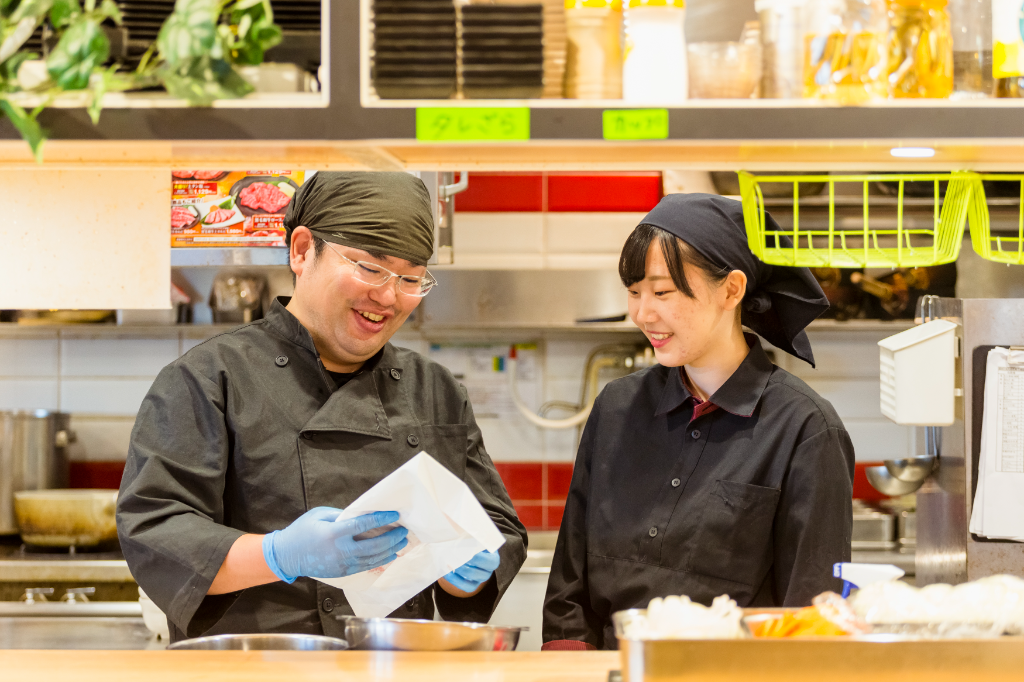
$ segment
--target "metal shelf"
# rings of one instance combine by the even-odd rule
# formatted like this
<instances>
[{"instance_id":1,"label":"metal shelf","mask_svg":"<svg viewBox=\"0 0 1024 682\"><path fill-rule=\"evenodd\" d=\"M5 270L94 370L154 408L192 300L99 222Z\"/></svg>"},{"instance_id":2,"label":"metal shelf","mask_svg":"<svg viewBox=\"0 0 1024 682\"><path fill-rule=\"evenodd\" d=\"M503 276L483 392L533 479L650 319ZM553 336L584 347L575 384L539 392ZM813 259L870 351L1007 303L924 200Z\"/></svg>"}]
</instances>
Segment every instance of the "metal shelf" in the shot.
<instances>
[{"instance_id":1,"label":"metal shelf","mask_svg":"<svg viewBox=\"0 0 1024 682\"><path fill-rule=\"evenodd\" d=\"M287 248L281 247L245 247L241 248L171 248L171 267L211 267L234 266L289 266L289 252Z\"/></svg>"}]
</instances>

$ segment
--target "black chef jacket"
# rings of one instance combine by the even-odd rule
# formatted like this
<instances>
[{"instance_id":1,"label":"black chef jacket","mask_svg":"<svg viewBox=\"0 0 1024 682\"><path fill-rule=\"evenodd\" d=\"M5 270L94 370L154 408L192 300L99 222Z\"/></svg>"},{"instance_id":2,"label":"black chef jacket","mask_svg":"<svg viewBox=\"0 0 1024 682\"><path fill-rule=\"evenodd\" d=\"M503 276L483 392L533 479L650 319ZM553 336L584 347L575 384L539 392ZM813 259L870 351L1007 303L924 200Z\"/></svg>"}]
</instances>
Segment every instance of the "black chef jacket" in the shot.
<instances>
[{"instance_id":1,"label":"black chef jacket","mask_svg":"<svg viewBox=\"0 0 1024 682\"><path fill-rule=\"evenodd\" d=\"M421 451L426 451L468 485L507 541L499 550L501 563L488 585L475 597L459 599L436 587L422 592L392 615L408 618L433 618L435 606L446 620L486 621L525 559L526 532L486 451L464 388L441 366L413 352L388 345L343 384L327 375L308 331L276 300L265 319L207 340L162 370L143 402L136 421L118 501L117 526L124 555L137 582L168 617L172 639L225 633L288 632L344 636L336 615L353 613L341 590L306 577L291 584L276 582L225 595L206 595L233 541L245 533L261 534L284 528L309 509L319 506L344 507Z\"/></svg>"},{"instance_id":2,"label":"black chef jacket","mask_svg":"<svg viewBox=\"0 0 1024 682\"><path fill-rule=\"evenodd\" d=\"M707 605L718 595L728 594L742 606L805 606L817 593L842 587L832 576L833 563L850 560L854 450L846 430L831 405L799 379L772 364L755 336L747 335L752 348L738 369L709 400L720 408L694 417L696 403L677 368L657 366L611 382L599 395L582 437L555 552L544 609L543 641L574 640L607 650L617 647L610 618L615 611L645 607L652 598L680 594Z\"/></svg>"}]
</instances>

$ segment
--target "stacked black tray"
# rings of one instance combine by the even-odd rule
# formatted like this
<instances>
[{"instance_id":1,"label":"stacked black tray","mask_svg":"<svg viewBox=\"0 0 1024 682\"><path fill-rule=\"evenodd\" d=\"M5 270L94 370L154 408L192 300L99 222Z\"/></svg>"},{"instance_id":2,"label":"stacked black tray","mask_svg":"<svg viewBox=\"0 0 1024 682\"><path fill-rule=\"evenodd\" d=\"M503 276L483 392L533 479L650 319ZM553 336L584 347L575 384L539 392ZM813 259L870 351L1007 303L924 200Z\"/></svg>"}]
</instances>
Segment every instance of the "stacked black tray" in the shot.
<instances>
[{"instance_id":1,"label":"stacked black tray","mask_svg":"<svg viewBox=\"0 0 1024 682\"><path fill-rule=\"evenodd\" d=\"M455 93L457 75L456 18L453 0L374 0L374 51L372 67L372 81L378 96L385 99L420 98L449 98Z\"/></svg>"},{"instance_id":2,"label":"stacked black tray","mask_svg":"<svg viewBox=\"0 0 1024 682\"><path fill-rule=\"evenodd\" d=\"M544 57L543 50L543 4L468 5L461 9L462 86L466 98L532 98L541 96L543 89Z\"/></svg>"}]
</instances>

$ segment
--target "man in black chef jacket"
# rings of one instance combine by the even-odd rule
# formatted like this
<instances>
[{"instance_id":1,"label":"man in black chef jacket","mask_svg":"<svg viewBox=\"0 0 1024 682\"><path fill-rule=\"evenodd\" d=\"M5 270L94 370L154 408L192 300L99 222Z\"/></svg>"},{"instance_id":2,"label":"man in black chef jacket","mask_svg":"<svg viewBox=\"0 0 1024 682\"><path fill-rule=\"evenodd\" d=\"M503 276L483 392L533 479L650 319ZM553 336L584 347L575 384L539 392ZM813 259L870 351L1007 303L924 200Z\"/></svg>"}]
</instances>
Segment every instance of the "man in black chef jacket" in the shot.
<instances>
[{"instance_id":1,"label":"man in black chef jacket","mask_svg":"<svg viewBox=\"0 0 1024 682\"><path fill-rule=\"evenodd\" d=\"M406 543L402 527L373 539L355 539L361 531L398 519L388 514L371 515L347 524L331 523L337 512L422 450L430 454L467 484L507 540L495 556L482 553L406 603L392 616L433 619L435 607L446 620L486 621L525 559L526 532L486 451L464 388L441 366L413 352L390 345L389 340L434 284L424 265L432 254L433 228L428 192L420 180L406 173L319 173L308 180L294 197L285 219L296 286L293 297L276 299L265 318L202 343L162 370L139 410L118 502L117 525L123 551L136 581L167 615L173 640L224 633L283 632L344 636L338 615L352 613L343 592L311 577L339 577L387 563Z\"/></svg>"}]
</instances>

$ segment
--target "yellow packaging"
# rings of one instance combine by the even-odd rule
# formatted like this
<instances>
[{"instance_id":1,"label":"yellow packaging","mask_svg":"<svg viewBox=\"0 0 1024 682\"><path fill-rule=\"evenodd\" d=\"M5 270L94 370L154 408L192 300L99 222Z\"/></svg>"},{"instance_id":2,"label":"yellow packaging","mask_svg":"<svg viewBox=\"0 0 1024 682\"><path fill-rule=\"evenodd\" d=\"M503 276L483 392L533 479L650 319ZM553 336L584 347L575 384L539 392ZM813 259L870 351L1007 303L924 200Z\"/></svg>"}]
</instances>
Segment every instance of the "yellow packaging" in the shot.
<instances>
[{"instance_id":1,"label":"yellow packaging","mask_svg":"<svg viewBox=\"0 0 1024 682\"><path fill-rule=\"evenodd\" d=\"M1024 74L1024 2L1020 0L992 0L993 40L993 77L997 79L1018 77Z\"/></svg>"},{"instance_id":2,"label":"yellow packaging","mask_svg":"<svg viewBox=\"0 0 1024 682\"><path fill-rule=\"evenodd\" d=\"M285 232L283 221L288 206L304 180L304 171L172 171L171 247L285 247Z\"/></svg>"}]
</instances>

